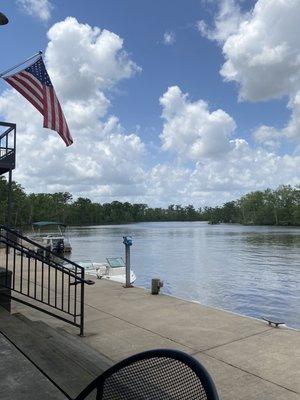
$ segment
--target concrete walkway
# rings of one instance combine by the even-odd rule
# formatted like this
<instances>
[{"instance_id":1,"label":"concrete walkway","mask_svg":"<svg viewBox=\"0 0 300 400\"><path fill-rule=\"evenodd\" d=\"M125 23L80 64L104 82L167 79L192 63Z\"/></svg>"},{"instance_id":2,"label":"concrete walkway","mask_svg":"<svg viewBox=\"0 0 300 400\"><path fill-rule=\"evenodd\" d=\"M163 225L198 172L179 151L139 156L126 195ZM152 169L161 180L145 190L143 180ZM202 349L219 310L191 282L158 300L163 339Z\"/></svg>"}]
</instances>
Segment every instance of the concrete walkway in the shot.
<instances>
[{"instance_id":1,"label":"concrete walkway","mask_svg":"<svg viewBox=\"0 0 300 400\"><path fill-rule=\"evenodd\" d=\"M170 348L179 349L191 354L204 364L211 374L223 400L281 399L292 400L300 399L300 331L283 328L272 328L262 321L240 316L164 295L152 296L146 290L138 288L125 289L119 284L102 280L96 280L96 284L86 288L86 319L85 336L82 340L115 362L135 353L154 348ZM20 304L15 304L14 309L31 319L42 320L53 326L59 327L73 334L79 333L75 328Z\"/></svg>"}]
</instances>

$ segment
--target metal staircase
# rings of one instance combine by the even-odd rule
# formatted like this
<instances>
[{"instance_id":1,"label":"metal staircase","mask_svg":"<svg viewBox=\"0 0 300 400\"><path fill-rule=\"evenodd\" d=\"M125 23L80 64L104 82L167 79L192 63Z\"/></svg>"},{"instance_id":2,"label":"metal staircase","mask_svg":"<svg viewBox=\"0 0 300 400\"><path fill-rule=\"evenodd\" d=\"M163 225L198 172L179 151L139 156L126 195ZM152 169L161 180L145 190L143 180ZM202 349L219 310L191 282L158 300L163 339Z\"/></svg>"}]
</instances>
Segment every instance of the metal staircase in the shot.
<instances>
[{"instance_id":1,"label":"metal staircase","mask_svg":"<svg viewBox=\"0 0 300 400\"><path fill-rule=\"evenodd\" d=\"M79 328L81 337L84 332L84 301L85 285L92 285L95 281L85 280L85 272L84 268L71 261L51 252L51 251L28 238L5 226L0 225L0 242L4 247L0 253L0 294L5 297L16 301L66 322ZM40 249L36 252L34 249Z\"/></svg>"}]
</instances>

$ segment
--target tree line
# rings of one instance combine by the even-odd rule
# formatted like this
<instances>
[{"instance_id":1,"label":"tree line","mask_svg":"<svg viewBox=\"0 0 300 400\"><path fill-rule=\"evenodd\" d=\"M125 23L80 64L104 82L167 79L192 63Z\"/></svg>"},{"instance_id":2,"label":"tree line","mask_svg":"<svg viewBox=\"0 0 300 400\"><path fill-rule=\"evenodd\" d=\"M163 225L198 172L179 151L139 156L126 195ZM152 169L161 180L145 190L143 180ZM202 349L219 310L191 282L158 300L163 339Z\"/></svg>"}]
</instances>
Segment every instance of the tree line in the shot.
<instances>
[{"instance_id":1,"label":"tree line","mask_svg":"<svg viewBox=\"0 0 300 400\"><path fill-rule=\"evenodd\" d=\"M202 217L212 223L238 223L246 225L268 225L291 226L300 226L300 186L293 187L289 185L281 185L275 190L267 189L263 191L257 191L246 194L236 201L227 202L223 206L211 208L207 206L202 213Z\"/></svg>"},{"instance_id":2,"label":"tree line","mask_svg":"<svg viewBox=\"0 0 300 400\"><path fill-rule=\"evenodd\" d=\"M13 182L12 187L12 196L13 200L11 224L16 227L26 226L38 221L57 221L72 225L126 223L152 221L208 221L212 223L235 223L259 225L275 225L300 226L300 186L294 187L287 185L283 185L274 190L256 191L245 195L236 201L232 201L216 207L206 207L195 209L193 205L184 206L172 204L165 208L153 208L145 204L114 201L102 204L94 202L87 198L80 197L75 200L69 192L27 194L19 183ZM7 210L8 184L4 177L0 177L0 224L7 224Z\"/></svg>"}]
</instances>

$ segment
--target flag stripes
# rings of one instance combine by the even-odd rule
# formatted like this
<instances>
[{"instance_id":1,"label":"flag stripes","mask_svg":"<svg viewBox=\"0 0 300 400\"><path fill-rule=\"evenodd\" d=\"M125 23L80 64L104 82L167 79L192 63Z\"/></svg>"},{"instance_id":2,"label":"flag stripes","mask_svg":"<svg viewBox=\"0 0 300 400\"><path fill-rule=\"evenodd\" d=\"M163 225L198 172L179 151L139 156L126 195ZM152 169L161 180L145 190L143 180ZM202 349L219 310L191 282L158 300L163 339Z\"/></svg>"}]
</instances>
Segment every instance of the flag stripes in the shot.
<instances>
[{"instance_id":1,"label":"flag stripes","mask_svg":"<svg viewBox=\"0 0 300 400\"><path fill-rule=\"evenodd\" d=\"M43 115L44 119L43 127L57 131L67 146L71 145L73 141L61 107L41 56L33 64L22 71L10 76L3 78L21 94Z\"/></svg>"}]
</instances>

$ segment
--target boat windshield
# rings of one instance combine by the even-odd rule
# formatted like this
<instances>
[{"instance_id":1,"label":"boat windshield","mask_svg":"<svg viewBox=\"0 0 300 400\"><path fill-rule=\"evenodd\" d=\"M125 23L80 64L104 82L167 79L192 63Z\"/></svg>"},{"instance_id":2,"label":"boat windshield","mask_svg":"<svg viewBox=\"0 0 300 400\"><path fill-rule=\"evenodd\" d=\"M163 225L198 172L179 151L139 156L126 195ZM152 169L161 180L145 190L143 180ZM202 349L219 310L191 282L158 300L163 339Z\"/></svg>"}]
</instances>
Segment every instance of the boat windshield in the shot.
<instances>
[{"instance_id":1,"label":"boat windshield","mask_svg":"<svg viewBox=\"0 0 300 400\"><path fill-rule=\"evenodd\" d=\"M86 270L94 270L95 268L91 260L77 261L79 260L73 260L73 262L74 262L85 269ZM67 268L72 269L74 269L75 268L73 264L64 263L66 264L64 264Z\"/></svg>"},{"instance_id":2,"label":"boat windshield","mask_svg":"<svg viewBox=\"0 0 300 400\"><path fill-rule=\"evenodd\" d=\"M125 267L125 265L124 261L122 257L109 257L111 258L106 258L106 259L108 263L111 268L116 268Z\"/></svg>"},{"instance_id":3,"label":"boat windshield","mask_svg":"<svg viewBox=\"0 0 300 400\"><path fill-rule=\"evenodd\" d=\"M86 270L94 270L95 268L92 262L93 261L86 260L84 261L75 261L78 265L82 267Z\"/></svg>"}]
</instances>

